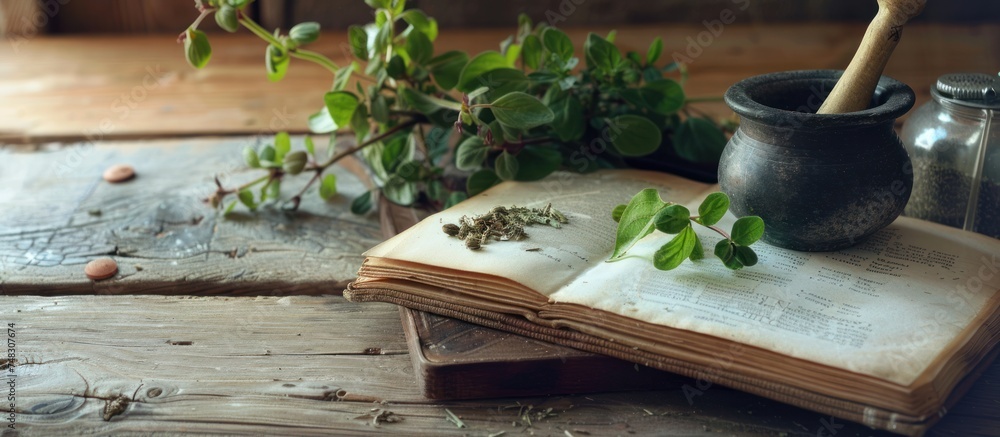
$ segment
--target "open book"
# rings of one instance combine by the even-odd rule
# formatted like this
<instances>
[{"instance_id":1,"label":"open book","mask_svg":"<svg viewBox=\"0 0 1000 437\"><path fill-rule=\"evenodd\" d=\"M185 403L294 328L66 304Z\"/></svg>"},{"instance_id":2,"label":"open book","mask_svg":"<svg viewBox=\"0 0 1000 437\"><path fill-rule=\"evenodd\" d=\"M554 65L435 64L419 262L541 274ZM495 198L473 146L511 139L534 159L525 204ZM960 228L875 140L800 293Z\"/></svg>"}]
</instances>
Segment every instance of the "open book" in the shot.
<instances>
[{"instance_id":1,"label":"open book","mask_svg":"<svg viewBox=\"0 0 1000 437\"><path fill-rule=\"evenodd\" d=\"M649 259L671 236L654 231L632 248L628 259L606 264L613 249L616 225L610 211L645 187L658 188L664 200L689 204L693 211L707 194L719 188L663 174L633 170L617 170L585 175L558 173L538 183L505 183L429 218L367 252L357 280L344 293L351 301L385 301L614 357L698 379L685 395L696 397L701 389L716 383L875 427L908 434L920 433L937 420L993 358L1000 335L1000 240L904 217L855 248L832 253L803 253L757 244L758 265L732 272L711 256L666 272L655 269ZM483 214L495 206L543 206L550 203L570 219L561 229L544 226L527 227L528 239L487 243L480 251L469 251L461 240L443 234L442 224L458 222L460 216ZM709 230L697 229L708 254L720 237ZM736 218L729 215L719 225L728 229Z\"/></svg>"}]
</instances>

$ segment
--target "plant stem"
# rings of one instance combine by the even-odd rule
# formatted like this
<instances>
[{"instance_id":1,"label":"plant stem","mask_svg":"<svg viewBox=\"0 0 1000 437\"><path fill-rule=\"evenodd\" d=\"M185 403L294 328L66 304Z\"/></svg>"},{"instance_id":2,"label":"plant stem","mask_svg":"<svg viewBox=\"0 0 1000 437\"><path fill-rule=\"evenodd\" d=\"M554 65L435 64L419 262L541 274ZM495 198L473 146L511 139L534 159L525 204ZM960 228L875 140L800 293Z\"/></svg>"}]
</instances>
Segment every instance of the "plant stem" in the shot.
<instances>
[{"instance_id":1,"label":"plant stem","mask_svg":"<svg viewBox=\"0 0 1000 437\"><path fill-rule=\"evenodd\" d=\"M321 171L347 156L353 154L366 147L381 141L403 130L418 124L421 120L417 118L411 118L379 135L357 145L336 154L323 163L318 165L316 168Z\"/></svg>"},{"instance_id":2,"label":"plant stem","mask_svg":"<svg viewBox=\"0 0 1000 437\"><path fill-rule=\"evenodd\" d=\"M203 19L216 10L212 9L207 8L202 10L199 16L189 27L189 29L196 29Z\"/></svg>"},{"instance_id":3,"label":"plant stem","mask_svg":"<svg viewBox=\"0 0 1000 437\"><path fill-rule=\"evenodd\" d=\"M243 184L231 190L225 190L220 193L225 194L237 193L243 190L260 183L265 181L269 181L275 176L269 172L268 174L260 177L249 182Z\"/></svg>"},{"instance_id":4,"label":"plant stem","mask_svg":"<svg viewBox=\"0 0 1000 437\"><path fill-rule=\"evenodd\" d=\"M323 67L335 74L340 68L331 60L325 56L315 52L302 49L296 48L289 50L289 54L293 57L304 60L310 61Z\"/></svg>"},{"instance_id":5,"label":"plant stem","mask_svg":"<svg viewBox=\"0 0 1000 437\"><path fill-rule=\"evenodd\" d=\"M243 14L240 14L238 20L241 24L253 33L267 42L280 47L284 45L270 33L250 18Z\"/></svg>"},{"instance_id":6,"label":"plant stem","mask_svg":"<svg viewBox=\"0 0 1000 437\"><path fill-rule=\"evenodd\" d=\"M717 226L712 225L710 226L705 226L712 230L718 233L728 240L731 240L731 236L723 230L717 227Z\"/></svg>"},{"instance_id":7,"label":"plant stem","mask_svg":"<svg viewBox=\"0 0 1000 437\"><path fill-rule=\"evenodd\" d=\"M339 70L339 66L327 57L319 53L298 48L288 49L289 56L315 63L327 69L333 73L335 73ZM265 29L246 15L241 14L239 18L239 22L250 31L268 43L280 47L284 47L284 44Z\"/></svg>"},{"instance_id":8,"label":"plant stem","mask_svg":"<svg viewBox=\"0 0 1000 437\"><path fill-rule=\"evenodd\" d=\"M320 179L324 171L338 161L359 151L364 148L381 141L401 131L418 124L422 120L418 118L412 118L379 135L348 149L338 153L330 158L322 164L318 164L307 169L316 172L313 176L293 198L299 198L318 180Z\"/></svg>"}]
</instances>

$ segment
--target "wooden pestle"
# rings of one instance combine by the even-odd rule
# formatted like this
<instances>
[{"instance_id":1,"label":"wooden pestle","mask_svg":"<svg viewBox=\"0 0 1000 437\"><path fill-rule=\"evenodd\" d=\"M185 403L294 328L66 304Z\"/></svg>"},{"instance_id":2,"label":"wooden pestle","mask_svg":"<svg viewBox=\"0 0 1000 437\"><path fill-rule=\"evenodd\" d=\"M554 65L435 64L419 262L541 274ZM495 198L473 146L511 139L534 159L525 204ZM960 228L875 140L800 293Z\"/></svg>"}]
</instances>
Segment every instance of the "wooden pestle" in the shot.
<instances>
[{"instance_id":1,"label":"wooden pestle","mask_svg":"<svg viewBox=\"0 0 1000 437\"><path fill-rule=\"evenodd\" d=\"M891 54L900 39L903 25L923 10L926 0L878 0L879 9L869 26L856 53L844 73L817 112L823 114L847 113L868 109L878 82Z\"/></svg>"}]
</instances>

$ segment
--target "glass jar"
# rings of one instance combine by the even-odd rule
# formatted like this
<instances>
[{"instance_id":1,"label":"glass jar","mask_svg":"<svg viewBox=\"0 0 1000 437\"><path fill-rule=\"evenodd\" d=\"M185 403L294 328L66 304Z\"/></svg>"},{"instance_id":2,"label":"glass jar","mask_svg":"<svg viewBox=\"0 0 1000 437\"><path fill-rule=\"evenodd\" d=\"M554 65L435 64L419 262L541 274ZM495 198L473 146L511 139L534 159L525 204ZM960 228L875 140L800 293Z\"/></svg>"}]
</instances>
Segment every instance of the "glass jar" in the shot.
<instances>
[{"instance_id":1,"label":"glass jar","mask_svg":"<svg viewBox=\"0 0 1000 437\"><path fill-rule=\"evenodd\" d=\"M996 95L1000 89L1000 77L983 74L948 74L940 77L931 90L933 100L914 111L903 127L901 138L911 158L914 174L913 192L903 214L987 235L1000 239L1000 98Z\"/></svg>"}]
</instances>

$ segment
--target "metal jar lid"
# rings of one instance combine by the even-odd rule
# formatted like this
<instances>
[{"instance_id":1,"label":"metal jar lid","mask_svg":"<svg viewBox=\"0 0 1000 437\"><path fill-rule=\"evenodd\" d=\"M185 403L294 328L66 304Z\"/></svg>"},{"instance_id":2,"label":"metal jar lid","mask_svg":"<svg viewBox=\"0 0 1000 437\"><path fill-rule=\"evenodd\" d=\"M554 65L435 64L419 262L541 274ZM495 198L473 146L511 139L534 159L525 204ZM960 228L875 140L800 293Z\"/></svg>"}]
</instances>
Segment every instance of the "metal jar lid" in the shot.
<instances>
[{"instance_id":1,"label":"metal jar lid","mask_svg":"<svg viewBox=\"0 0 1000 437\"><path fill-rule=\"evenodd\" d=\"M932 92L935 96L959 105L978 108L1000 109L1000 75L992 75L977 73L954 73L940 76Z\"/></svg>"}]
</instances>

